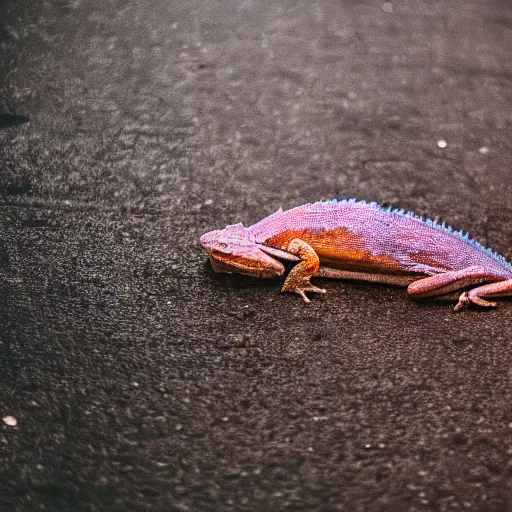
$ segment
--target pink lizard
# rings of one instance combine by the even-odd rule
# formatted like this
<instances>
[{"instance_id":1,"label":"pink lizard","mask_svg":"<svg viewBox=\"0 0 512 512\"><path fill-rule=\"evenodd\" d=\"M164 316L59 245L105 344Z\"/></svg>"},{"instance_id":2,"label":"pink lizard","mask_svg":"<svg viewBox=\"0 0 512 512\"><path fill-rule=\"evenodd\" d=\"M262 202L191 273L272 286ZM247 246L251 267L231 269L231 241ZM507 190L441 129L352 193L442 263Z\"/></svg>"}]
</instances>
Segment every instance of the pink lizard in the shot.
<instances>
[{"instance_id":1,"label":"pink lizard","mask_svg":"<svg viewBox=\"0 0 512 512\"><path fill-rule=\"evenodd\" d=\"M286 269L279 260L296 262L285 281L281 291L296 292L307 302L311 302L305 293L326 293L310 283L311 277L320 277L361 280L407 287L408 294L414 298L453 298L453 292L462 291L454 310L459 310L471 303L488 307L497 305L483 298L512 296L512 265L501 256L470 239L468 234L409 212L351 199L314 202L285 211L281 209L246 229L241 223L203 234L201 243L208 253L215 272L239 273L262 278L281 276Z\"/></svg>"}]
</instances>

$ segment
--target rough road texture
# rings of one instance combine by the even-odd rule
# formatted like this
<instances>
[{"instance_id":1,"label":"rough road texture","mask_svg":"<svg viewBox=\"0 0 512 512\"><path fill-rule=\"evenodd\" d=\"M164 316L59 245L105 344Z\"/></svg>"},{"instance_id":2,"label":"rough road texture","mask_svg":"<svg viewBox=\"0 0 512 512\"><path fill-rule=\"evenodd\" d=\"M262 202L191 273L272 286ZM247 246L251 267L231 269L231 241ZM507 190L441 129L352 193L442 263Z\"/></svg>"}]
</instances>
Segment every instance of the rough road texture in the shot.
<instances>
[{"instance_id":1,"label":"rough road texture","mask_svg":"<svg viewBox=\"0 0 512 512\"><path fill-rule=\"evenodd\" d=\"M512 58L512 4L506 0L406 1L213 0L71 1L4 0L0 5L0 114L0 148L0 417L14 415L17 427L0 424L0 509L7 510L337 511L508 510L512 509L512 303L490 312L473 310L454 315L449 304L419 304L409 300L403 290L355 283L325 282L329 293L306 307L297 297L278 294L280 283L213 275L197 242L202 232L239 221L249 224L276 210L323 198L352 197L391 204L445 220L512 257ZM13 113L31 118L21 125Z\"/></svg>"}]
</instances>

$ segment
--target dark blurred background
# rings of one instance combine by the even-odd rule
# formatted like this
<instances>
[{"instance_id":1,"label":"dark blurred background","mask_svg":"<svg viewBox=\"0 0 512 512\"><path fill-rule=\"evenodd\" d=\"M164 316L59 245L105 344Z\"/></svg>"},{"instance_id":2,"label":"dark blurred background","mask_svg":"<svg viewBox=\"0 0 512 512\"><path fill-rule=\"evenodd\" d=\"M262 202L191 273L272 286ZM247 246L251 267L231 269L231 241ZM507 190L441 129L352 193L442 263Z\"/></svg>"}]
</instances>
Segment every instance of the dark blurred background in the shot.
<instances>
[{"instance_id":1,"label":"dark blurred background","mask_svg":"<svg viewBox=\"0 0 512 512\"><path fill-rule=\"evenodd\" d=\"M197 241L202 232L236 222L250 224L277 210L324 198L355 197L409 209L470 231L478 240L511 258L512 3L506 0L415 1L269 0L107 0L2 0L0 7L0 414L0 432L0 507L4 510L112 510L503 511L512 509L512 303L491 311L472 309L454 315L451 304L413 303L402 289L347 282L325 281L328 293L307 307L295 296L279 294L280 282L213 274Z\"/></svg>"}]
</instances>

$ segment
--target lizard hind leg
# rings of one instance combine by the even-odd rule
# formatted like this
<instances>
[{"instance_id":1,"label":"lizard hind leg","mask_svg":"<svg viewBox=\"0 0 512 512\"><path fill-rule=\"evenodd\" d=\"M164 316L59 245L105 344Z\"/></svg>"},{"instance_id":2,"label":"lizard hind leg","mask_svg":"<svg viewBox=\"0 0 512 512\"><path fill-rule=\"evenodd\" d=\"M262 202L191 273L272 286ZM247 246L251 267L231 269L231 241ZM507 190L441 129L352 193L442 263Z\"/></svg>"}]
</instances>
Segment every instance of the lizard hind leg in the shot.
<instances>
[{"instance_id":1,"label":"lizard hind leg","mask_svg":"<svg viewBox=\"0 0 512 512\"><path fill-rule=\"evenodd\" d=\"M311 277L317 273L320 266L320 262L318 256L312 247L304 241L299 239L294 239L288 244L287 251L290 253L300 257L301 261L291 270L282 287L282 292L293 292L299 294L307 304L311 300L307 297L306 292L326 294L326 290L312 285L310 281Z\"/></svg>"},{"instance_id":2,"label":"lizard hind leg","mask_svg":"<svg viewBox=\"0 0 512 512\"><path fill-rule=\"evenodd\" d=\"M456 312L457 311L472 303L484 307L494 307L498 304L483 299L483 297L495 298L502 297L512 297L512 279L509 279L477 287L465 292L459 297L459 301L455 308Z\"/></svg>"},{"instance_id":3,"label":"lizard hind leg","mask_svg":"<svg viewBox=\"0 0 512 512\"><path fill-rule=\"evenodd\" d=\"M495 281L503 282L503 278L487 270L480 266L471 266L458 271L450 271L423 278L410 284L407 289L409 296L416 298L436 298L467 287L472 285L481 284L487 282L495 282L492 284L500 284ZM459 298L459 302L455 307L455 311L459 310L467 304L471 302L488 306L494 306L496 305L479 298L479 294L474 294L474 290L480 290L487 287L482 286L468 292L463 293ZM512 294L512 285L509 286L509 293Z\"/></svg>"}]
</instances>

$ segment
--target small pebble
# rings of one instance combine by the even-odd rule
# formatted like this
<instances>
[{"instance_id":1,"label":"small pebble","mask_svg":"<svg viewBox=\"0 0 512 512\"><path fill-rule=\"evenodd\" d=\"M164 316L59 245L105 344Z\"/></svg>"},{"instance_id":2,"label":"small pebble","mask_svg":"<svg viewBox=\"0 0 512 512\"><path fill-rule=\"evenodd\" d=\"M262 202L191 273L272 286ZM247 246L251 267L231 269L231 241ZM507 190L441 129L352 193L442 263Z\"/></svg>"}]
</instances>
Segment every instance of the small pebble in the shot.
<instances>
[{"instance_id":1,"label":"small pebble","mask_svg":"<svg viewBox=\"0 0 512 512\"><path fill-rule=\"evenodd\" d=\"M6 416L2 418L3 422L8 426L12 426L13 427L17 425L17 420L15 417L11 416Z\"/></svg>"},{"instance_id":2,"label":"small pebble","mask_svg":"<svg viewBox=\"0 0 512 512\"><path fill-rule=\"evenodd\" d=\"M392 13L393 11L393 7L391 3L390 2L386 2L382 4L382 10L387 13Z\"/></svg>"},{"instance_id":3,"label":"small pebble","mask_svg":"<svg viewBox=\"0 0 512 512\"><path fill-rule=\"evenodd\" d=\"M439 148L446 148L447 146L447 142L445 140L441 139L442 140L439 140L437 144Z\"/></svg>"},{"instance_id":4,"label":"small pebble","mask_svg":"<svg viewBox=\"0 0 512 512\"><path fill-rule=\"evenodd\" d=\"M484 155L489 153L489 148L485 146L481 147L480 147L478 151L480 151L478 152Z\"/></svg>"}]
</instances>

